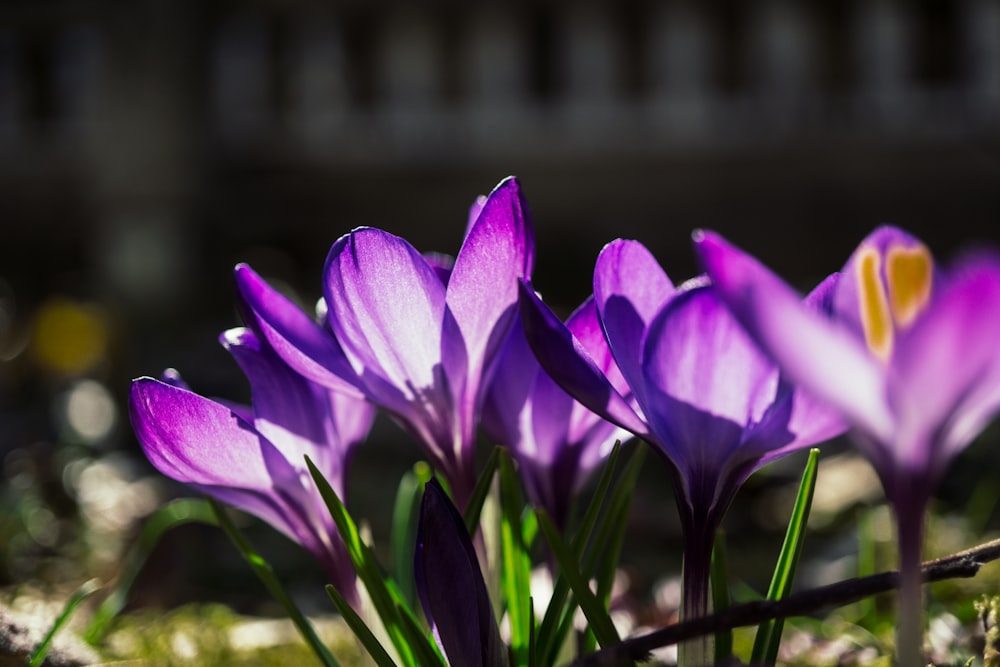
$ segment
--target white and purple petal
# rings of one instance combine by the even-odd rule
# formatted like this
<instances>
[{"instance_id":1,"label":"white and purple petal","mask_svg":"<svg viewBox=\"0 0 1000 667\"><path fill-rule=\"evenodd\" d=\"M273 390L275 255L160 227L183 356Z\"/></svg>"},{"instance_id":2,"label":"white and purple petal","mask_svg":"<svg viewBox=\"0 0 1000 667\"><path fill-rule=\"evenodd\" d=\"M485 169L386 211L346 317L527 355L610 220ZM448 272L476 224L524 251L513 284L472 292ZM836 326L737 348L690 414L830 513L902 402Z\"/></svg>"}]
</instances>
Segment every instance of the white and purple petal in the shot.
<instances>
[{"instance_id":1,"label":"white and purple petal","mask_svg":"<svg viewBox=\"0 0 1000 667\"><path fill-rule=\"evenodd\" d=\"M234 271L237 287L244 302L254 320L250 324L264 335L272 349L295 370L313 381L340 392L359 397L363 396L357 387L358 379L335 338L315 322L297 306L270 286L246 264L238 264Z\"/></svg>"},{"instance_id":2,"label":"white and purple petal","mask_svg":"<svg viewBox=\"0 0 1000 667\"><path fill-rule=\"evenodd\" d=\"M603 418L643 438L652 437L648 426L627 401L615 388L581 344L560 320L541 300L530 286L522 282L520 293L520 312L526 337L539 362L550 377L575 399Z\"/></svg>"},{"instance_id":3,"label":"white and purple petal","mask_svg":"<svg viewBox=\"0 0 1000 667\"><path fill-rule=\"evenodd\" d=\"M785 378L842 413L849 421L883 442L891 437L894 422L886 397L886 374L884 368L855 333L814 307L804 303L793 290L756 260L710 232L697 232L694 237L696 249L719 295L762 350L778 364Z\"/></svg>"},{"instance_id":4,"label":"white and purple petal","mask_svg":"<svg viewBox=\"0 0 1000 667\"><path fill-rule=\"evenodd\" d=\"M674 294L674 286L650 252L639 242L619 239L610 243L603 248L597 260L594 273L594 297L599 317L610 348L622 374L641 405L645 403L644 376L642 370L642 345L647 328L652 320Z\"/></svg>"}]
</instances>

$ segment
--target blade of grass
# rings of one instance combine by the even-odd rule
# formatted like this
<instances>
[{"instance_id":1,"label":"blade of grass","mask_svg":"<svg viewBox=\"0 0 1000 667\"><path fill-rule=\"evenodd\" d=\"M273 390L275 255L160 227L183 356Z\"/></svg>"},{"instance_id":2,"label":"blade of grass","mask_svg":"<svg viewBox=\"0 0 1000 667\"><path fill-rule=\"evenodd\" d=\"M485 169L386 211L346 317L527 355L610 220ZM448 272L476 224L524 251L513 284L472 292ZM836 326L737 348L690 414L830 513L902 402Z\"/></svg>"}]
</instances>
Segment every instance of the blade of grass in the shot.
<instances>
[{"instance_id":1,"label":"blade of grass","mask_svg":"<svg viewBox=\"0 0 1000 667\"><path fill-rule=\"evenodd\" d=\"M810 450L784 540L768 591L767 600L779 600L789 595L805 536L805 530L815 489L819 450L814 448ZM755 639L750 664L760 664L771 665L775 664L784 624L783 618L760 623Z\"/></svg>"},{"instance_id":2,"label":"blade of grass","mask_svg":"<svg viewBox=\"0 0 1000 667\"><path fill-rule=\"evenodd\" d=\"M421 461L403 475L398 486L392 517L390 546L392 551L392 561L393 571L401 591L411 609L417 606L416 586L414 582L413 563L420 504L424 485L431 473L429 466Z\"/></svg>"},{"instance_id":3,"label":"blade of grass","mask_svg":"<svg viewBox=\"0 0 1000 667\"><path fill-rule=\"evenodd\" d=\"M400 606L397 610L401 619L401 630L415 650L416 664L422 667L447 667L447 664L436 643L429 640L413 615Z\"/></svg>"},{"instance_id":4,"label":"blade of grass","mask_svg":"<svg viewBox=\"0 0 1000 667\"><path fill-rule=\"evenodd\" d=\"M577 601L597 639L598 643L603 647L619 641L619 636L607 612L590 589L587 581L580 572L574 553L558 533L554 524L543 509L536 510L541 530L560 568L562 574L567 580Z\"/></svg>"},{"instance_id":5,"label":"blade of grass","mask_svg":"<svg viewBox=\"0 0 1000 667\"><path fill-rule=\"evenodd\" d=\"M570 587L565 577L559 575L555 582L550 600L538 632L539 653L542 657L544 664L551 664L571 626L566 620L567 616L571 617L573 606L570 602ZM611 484L621 449L621 442L616 442L604 466L595 491L578 529L572 538L571 545L577 559L580 556L589 540Z\"/></svg>"},{"instance_id":6,"label":"blade of grass","mask_svg":"<svg viewBox=\"0 0 1000 667\"><path fill-rule=\"evenodd\" d=\"M857 577L865 577L875 573L877 561L876 546L877 541L875 531L872 510L868 507L859 509L858 522L858 540ZM861 600L857 603L859 622L871 621L877 611L874 598L869 597Z\"/></svg>"},{"instance_id":7,"label":"blade of grass","mask_svg":"<svg viewBox=\"0 0 1000 667\"><path fill-rule=\"evenodd\" d=\"M614 486L610 499L607 499L607 491L610 486L610 468L616 467L617 459L609 458L606 470L608 484L602 487L599 483L598 491L585 515L584 525L573 538L573 546L578 560L583 563L581 571L585 576L589 576L596 571L599 558L604 552L603 546L614 542L618 534L624 539L625 521L633 494L634 485L642 466L647 449L639 442L629 452L630 457ZM566 578L560 575L554 588L553 600L559 600L562 606L556 619L557 623L545 641L547 664L553 664L556 660L561 647L573 626L573 617L576 604L576 599L568 595L569 587ZM620 518L616 518L616 513L612 508L597 522L597 510L602 506L619 509ZM605 575L613 578L613 570ZM587 551L588 544L594 546ZM588 525L591 530L584 530ZM547 609L546 620L549 618Z\"/></svg>"},{"instance_id":8,"label":"blade of grass","mask_svg":"<svg viewBox=\"0 0 1000 667\"><path fill-rule=\"evenodd\" d=\"M582 560L582 572L585 576L592 573L597 582L596 595L605 608L609 608L619 559L624 542L628 517L634 492L634 487L643 463L645 452L645 448L637 448L626 465L615 485L607 502L607 512L595 528L595 533L590 546ZM592 650L595 646L596 637L591 633L587 633L584 646L585 650Z\"/></svg>"},{"instance_id":9,"label":"blade of grass","mask_svg":"<svg viewBox=\"0 0 1000 667\"><path fill-rule=\"evenodd\" d=\"M367 625L333 586L328 584L325 588L328 595L352 631L367 651L378 667L397 667L391 657L372 632Z\"/></svg>"},{"instance_id":10,"label":"blade of grass","mask_svg":"<svg viewBox=\"0 0 1000 667\"><path fill-rule=\"evenodd\" d=\"M524 665L527 661L527 653L531 634L530 617L531 561L522 541L523 537L522 514L526 505L519 489L518 481L510 455L505 451L499 458L501 521L501 587L507 611L511 634L511 644L517 665Z\"/></svg>"},{"instance_id":11,"label":"blade of grass","mask_svg":"<svg viewBox=\"0 0 1000 667\"><path fill-rule=\"evenodd\" d=\"M184 524L196 522L218 526L215 515L210 505L203 499L192 499L188 498L171 501L153 512L144 522L138 538L123 559L125 564L111 592L99 605L83 636L84 640L93 646L104 636L112 620L123 610L132 586L150 554L163 535L169 530Z\"/></svg>"},{"instance_id":12,"label":"blade of grass","mask_svg":"<svg viewBox=\"0 0 1000 667\"><path fill-rule=\"evenodd\" d=\"M59 630L66 624L75 611L83 601L99 589L98 579L92 579L83 583L72 595L46 635L35 650L29 657L27 663L29 667L38 667L42 665L54 639Z\"/></svg>"},{"instance_id":13,"label":"blade of grass","mask_svg":"<svg viewBox=\"0 0 1000 667\"><path fill-rule=\"evenodd\" d=\"M729 607L731 603L731 597L728 579L728 562L725 538L723 530L718 530L716 533L710 568L710 583L714 612L720 612ZM733 638L732 629L715 632L715 664L723 664L732 656Z\"/></svg>"},{"instance_id":14,"label":"blade of grass","mask_svg":"<svg viewBox=\"0 0 1000 667\"><path fill-rule=\"evenodd\" d=\"M340 499L327 481L307 455L305 459L307 466L347 548L358 575L369 594L372 603L402 661L408 666L416 667L419 663L415 662L414 649L407 640L400 626L402 622L396 606L406 607L404 598L395 583L380 566L371 550L363 541L357 526Z\"/></svg>"},{"instance_id":15,"label":"blade of grass","mask_svg":"<svg viewBox=\"0 0 1000 667\"><path fill-rule=\"evenodd\" d=\"M271 594L282 606L307 643L325 667L340 667L338 662L319 638L309 620L296 605L275 575L269 563L258 554L228 516L224 507L212 498L207 500L213 510L219 525L230 539L258 577L268 589Z\"/></svg>"},{"instance_id":16,"label":"blade of grass","mask_svg":"<svg viewBox=\"0 0 1000 667\"><path fill-rule=\"evenodd\" d=\"M491 487L493 477L497 469L500 458L500 453L503 448L498 446L492 450L484 468L477 481L463 515L464 522L470 535L475 535L479 525L482 509Z\"/></svg>"}]
</instances>

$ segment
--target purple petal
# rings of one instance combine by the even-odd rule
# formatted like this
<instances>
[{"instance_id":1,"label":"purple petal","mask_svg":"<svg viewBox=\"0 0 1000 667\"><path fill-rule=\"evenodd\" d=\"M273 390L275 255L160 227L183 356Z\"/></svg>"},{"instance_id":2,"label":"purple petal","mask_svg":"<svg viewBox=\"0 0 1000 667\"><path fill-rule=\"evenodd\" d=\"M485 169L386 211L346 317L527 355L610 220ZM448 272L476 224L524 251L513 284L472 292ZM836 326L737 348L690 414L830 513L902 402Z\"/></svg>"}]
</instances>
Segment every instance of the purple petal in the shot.
<instances>
[{"instance_id":1,"label":"purple petal","mask_svg":"<svg viewBox=\"0 0 1000 667\"><path fill-rule=\"evenodd\" d=\"M329 311L329 323L373 401L401 415L412 414L421 391L436 385L440 373L442 324L445 316L445 289L434 270L422 256L405 240L377 229L359 228L338 240L331 249L325 269L325 296Z\"/></svg>"},{"instance_id":2,"label":"purple petal","mask_svg":"<svg viewBox=\"0 0 1000 667\"><path fill-rule=\"evenodd\" d=\"M175 480L194 486L226 503L255 514L297 541L303 541L304 526L279 496L275 486L299 487L297 474L275 448L226 407L184 389L180 389L151 378L141 378L133 381L130 389L129 406L131 421L137 437L148 459L159 471Z\"/></svg>"},{"instance_id":3,"label":"purple petal","mask_svg":"<svg viewBox=\"0 0 1000 667\"><path fill-rule=\"evenodd\" d=\"M415 580L423 609L435 632L449 664L473 667L507 667L506 650L502 643L478 559L461 516L436 480L432 479L425 487L421 506L414 562Z\"/></svg>"},{"instance_id":4,"label":"purple petal","mask_svg":"<svg viewBox=\"0 0 1000 667\"><path fill-rule=\"evenodd\" d=\"M360 397L361 393L356 386L357 378L335 338L317 324L294 304L270 286L246 264L238 264L234 272L239 291L255 319L254 325L260 330L276 353L298 372L315 382L347 394Z\"/></svg>"},{"instance_id":5,"label":"purple petal","mask_svg":"<svg viewBox=\"0 0 1000 667\"><path fill-rule=\"evenodd\" d=\"M484 431L499 444L514 448L528 435L522 433L522 415L541 369L524 335L519 319L515 324L497 358L496 370L491 380L483 406L481 418Z\"/></svg>"},{"instance_id":6,"label":"purple petal","mask_svg":"<svg viewBox=\"0 0 1000 667\"><path fill-rule=\"evenodd\" d=\"M528 285L522 282L520 296L520 312L526 337L539 362L552 379L574 398L602 417L641 437L648 437L649 430L645 423L629 405L566 327L540 299Z\"/></svg>"},{"instance_id":7,"label":"purple petal","mask_svg":"<svg viewBox=\"0 0 1000 667\"><path fill-rule=\"evenodd\" d=\"M640 403L644 405L644 381L641 358L643 337L651 321L673 295L675 290L670 280L650 252L639 242L618 239L605 246L598 257L594 274L594 296L602 325L609 345L619 368Z\"/></svg>"},{"instance_id":8,"label":"purple petal","mask_svg":"<svg viewBox=\"0 0 1000 667\"><path fill-rule=\"evenodd\" d=\"M889 226L883 226L876 229L863 240L848 260L841 272L843 279L839 280L833 299L833 306L837 319L849 327L855 334L864 340L865 332L861 311L862 295L859 291L859 285L865 284L862 274L864 268L862 258L873 256L877 259L877 265L871 266L875 269L874 278L877 293L869 296L884 299L885 317L891 318L891 307L887 287L890 283L885 260L891 249L924 253L929 257L929 253L924 245L915 237L897 228Z\"/></svg>"},{"instance_id":9,"label":"purple petal","mask_svg":"<svg viewBox=\"0 0 1000 667\"><path fill-rule=\"evenodd\" d=\"M632 392L615 360L601 324L596 305L595 299L591 296L573 312L566 321L566 327L606 377L620 394L628 399Z\"/></svg>"},{"instance_id":10,"label":"purple petal","mask_svg":"<svg viewBox=\"0 0 1000 667\"><path fill-rule=\"evenodd\" d=\"M647 418L668 446L668 452L681 469L721 470L726 460L742 443L744 429L761 421L774 400L778 382L778 371L759 351L710 286L702 286L679 293L650 324L643 356L648 404L643 406Z\"/></svg>"},{"instance_id":11,"label":"purple petal","mask_svg":"<svg viewBox=\"0 0 1000 667\"><path fill-rule=\"evenodd\" d=\"M899 339L891 362L890 397L897 419L897 460L907 469L940 466L970 441L997 409L1000 360L1000 257L978 256L961 264L937 292L929 307ZM944 451L933 451L939 441Z\"/></svg>"},{"instance_id":12,"label":"purple petal","mask_svg":"<svg viewBox=\"0 0 1000 667\"><path fill-rule=\"evenodd\" d=\"M508 178L500 183L486 199L459 252L447 288L447 305L454 317L464 343L468 361L468 376L476 387L488 364L503 342L515 316L518 278L530 278L534 259L534 238L528 211L516 179Z\"/></svg>"},{"instance_id":13,"label":"purple petal","mask_svg":"<svg viewBox=\"0 0 1000 667\"><path fill-rule=\"evenodd\" d=\"M337 492L343 494L343 463L348 457L348 450L364 438L374 417L374 408L364 400L336 394L310 382L283 363L272 350L249 329L233 329L224 333L219 339L241 367L250 382L253 394L254 425L257 431L275 445L289 461L299 463L306 454L325 473ZM342 433L337 418L342 416L348 420ZM341 406L341 414L333 414L332 407Z\"/></svg>"},{"instance_id":14,"label":"purple petal","mask_svg":"<svg viewBox=\"0 0 1000 667\"><path fill-rule=\"evenodd\" d=\"M787 379L838 410L851 422L880 440L886 441L892 436L893 422L886 400L885 370L860 340L845 327L800 300L793 290L757 261L711 232L697 232L694 237L695 247L710 277L723 300L763 351L775 361Z\"/></svg>"}]
</instances>

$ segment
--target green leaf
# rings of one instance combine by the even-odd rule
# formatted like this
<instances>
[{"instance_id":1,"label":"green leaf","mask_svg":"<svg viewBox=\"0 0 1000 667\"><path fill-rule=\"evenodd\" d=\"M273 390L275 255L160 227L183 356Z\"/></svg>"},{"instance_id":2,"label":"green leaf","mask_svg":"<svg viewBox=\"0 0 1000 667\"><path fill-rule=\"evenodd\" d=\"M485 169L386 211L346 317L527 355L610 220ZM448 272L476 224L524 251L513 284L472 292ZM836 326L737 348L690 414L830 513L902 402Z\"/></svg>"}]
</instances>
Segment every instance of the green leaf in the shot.
<instances>
[{"instance_id":1,"label":"green leaf","mask_svg":"<svg viewBox=\"0 0 1000 667\"><path fill-rule=\"evenodd\" d=\"M391 542L393 571L402 594L411 608L417 608L417 598L413 567L415 546L420 506L423 490L423 485L431 475L430 467L425 463L421 462L415 465L413 470L406 472L401 479L397 491L392 519L391 534Z\"/></svg>"},{"instance_id":2,"label":"green leaf","mask_svg":"<svg viewBox=\"0 0 1000 667\"><path fill-rule=\"evenodd\" d=\"M158 542L167 531L178 526L195 522L217 526L218 524L211 506L205 499L178 499L165 504L146 518L138 538L123 559L124 565L111 592L98 607L83 636L89 644L96 645L106 633L112 620L119 614L124 607L131 589L139 573Z\"/></svg>"},{"instance_id":3,"label":"green leaf","mask_svg":"<svg viewBox=\"0 0 1000 667\"><path fill-rule=\"evenodd\" d=\"M370 599L402 661L405 665L415 667L420 664L414 658L415 647L410 644L401 627L402 619L398 611L400 607L409 609L402 594L396 584L381 567L371 550L362 540L356 524L335 492L307 455L305 460L309 470L347 548L358 575L369 594Z\"/></svg>"},{"instance_id":4,"label":"green leaf","mask_svg":"<svg viewBox=\"0 0 1000 667\"><path fill-rule=\"evenodd\" d=\"M498 446L492 450L484 468L477 481L464 512L463 517L469 535L475 535L480 522L481 513L486 499L489 493L493 478L500 459L500 453L505 449Z\"/></svg>"},{"instance_id":5,"label":"green leaf","mask_svg":"<svg viewBox=\"0 0 1000 667\"><path fill-rule=\"evenodd\" d=\"M723 530L718 530L716 533L710 568L710 583L714 612L720 612L729 607L731 602L731 596L728 583L728 563L725 536ZM732 656L733 638L732 630L726 630L715 633L715 664L722 664Z\"/></svg>"},{"instance_id":6,"label":"green leaf","mask_svg":"<svg viewBox=\"0 0 1000 667\"><path fill-rule=\"evenodd\" d=\"M614 570L617 565L617 554L607 551L605 547L623 541L627 515L634 492L634 485L642 466L647 448L643 443L638 442L630 448L628 463L615 483L609 499L608 494L616 465L620 457L621 443L616 444L604 467L598 486L585 514L581 527L574 536L572 543L577 562L582 562L581 572L588 577L596 574L600 583L602 579L609 585L613 582ZM573 626L573 614L577 602L569 593L570 588L566 578L561 575L557 579L550 604L539 632L545 664L554 664L565 641ZM602 568L598 570L601 555L609 555ZM603 506L610 508L601 516L600 511ZM587 545L594 545L587 551Z\"/></svg>"},{"instance_id":7,"label":"green leaf","mask_svg":"<svg viewBox=\"0 0 1000 667\"><path fill-rule=\"evenodd\" d=\"M543 509L536 510L541 530L559 566L562 576L565 576L580 607L588 621L590 627L601 647L607 646L620 640L608 613L588 586L588 582L579 571L576 559L571 548L560 536L554 524Z\"/></svg>"},{"instance_id":8,"label":"green leaf","mask_svg":"<svg viewBox=\"0 0 1000 667\"><path fill-rule=\"evenodd\" d=\"M555 582L550 600L538 632L539 655L542 656L543 664L553 664L571 625L573 606L570 597L570 586L564 576L559 576ZM574 557L578 560L586 545L589 541L612 480L621 448L621 442L616 442L603 467L599 481L579 527L571 541Z\"/></svg>"},{"instance_id":9,"label":"green leaf","mask_svg":"<svg viewBox=\"0 0 1000 667\"><path fill-rule=\"evenodd\" d=\"M806 526L816 483L819 450L814 448L810 450L782 547L769 588L767 598L771 600L780 600L789 594L804 540ZM783 618L763 622L758 628L751 657L750 664L760 664L771 665L775 664L784 624Z\"/></svg>"},{"instance_id":10,"label":"green leaf","mask_svg":"<svg viewBox=\"0 0 1000 667\"><path fill-rule=\"evenodd\" d=\"M436 643L429 640L413 615L406 609L399 607L397 611L401 619L401 630L413 648L417 665L421 667L447 667L447 664Z\"/></svg>"},{"instance_id":11,"label":"green leaf","mask_svg":"<svg viewBox=\"0 0 1000 667\"><path fill-rule=\"evenodd\" d=\"M372 658L378 667L397 667L394 661L362 619L332 585L328 584L325 588L327 593L350 628Z\"/></svg>"},{"instance_id":12,"label":"green leaf","mask_svg":"<svg viewBox=\"0 0 1000 667\"><path fill-rule=\"evenodd\" d=\"M33 653L28 657L28 667L38 667L42 664L57 633L68 621L80 604L87 598L99 589L98 579L92 579L83 583L73 594L67 602L63 610L50 629Z\"/></svg>"},{"instance_id":13,"label":"green leaf","mask_svg":"<svg viewBox=\"0 0 1000 667\"><path fill-rule=\"evenodd\" d=\"M501 522L501 587L507 610L511 633L511 647L514 651L515 663L519 665L525 664L532 631L530 603L531 581L531 560L523 542L522 514L525 506L511 457L505 450L499 459Z\"/></svg>"},{"instance_id":14,"label":"green leaf","mask_svg":"<svg viewBox=\"0 0 1000 667\"><path fill-rule=\"evenodd\" d=\"M325 667L340 667L338 662L319 638L310 622L297 606L274 574L270 564L258 554L227 515L224 507L211 497L208 501L220 526L272 595L282 606L307 643Z\"/></svg>"}]
</instances>

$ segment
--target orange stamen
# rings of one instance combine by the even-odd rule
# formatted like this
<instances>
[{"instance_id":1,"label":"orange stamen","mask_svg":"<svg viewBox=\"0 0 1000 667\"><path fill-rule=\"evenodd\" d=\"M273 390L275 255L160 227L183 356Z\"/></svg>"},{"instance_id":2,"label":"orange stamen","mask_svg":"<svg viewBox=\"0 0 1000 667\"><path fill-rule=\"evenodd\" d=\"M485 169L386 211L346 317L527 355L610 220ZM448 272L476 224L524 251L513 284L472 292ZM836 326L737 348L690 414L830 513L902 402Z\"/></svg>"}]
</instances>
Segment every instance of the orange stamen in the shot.
<instances>
[{"instance_id":1,"label":"orange stamen","mask_svg":"<svg viewBox=\"0 0 1000 667\"><path fill-rule=\"evenodd\" d=\"M913 247L894 246L888 249L886 270L887 276L889 299L893 316L897 324L902 327L908 327L930 301L933 275L933 260L930 253L924 245L918 245Z\"/></svg>"},{"instance_id":2,"label":"orange stamen","mask_svg":"<svg viewBox=\"0 0 1000 667\"><path fill-rule=\"evenodd\" d=\"M856 266L856 276L861 320L867 344L870 350L881 360L887 360L891 352L894 337L893 324L880 271L880 256L877 249L869 247L861 250Z\"/></svg>"}]
</instances>

